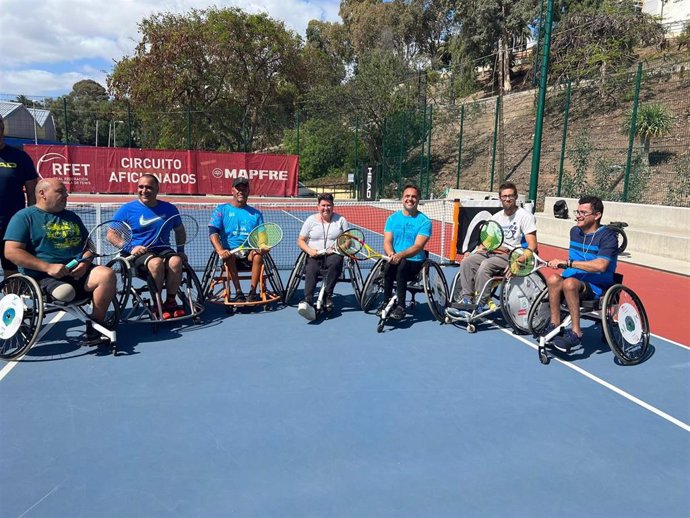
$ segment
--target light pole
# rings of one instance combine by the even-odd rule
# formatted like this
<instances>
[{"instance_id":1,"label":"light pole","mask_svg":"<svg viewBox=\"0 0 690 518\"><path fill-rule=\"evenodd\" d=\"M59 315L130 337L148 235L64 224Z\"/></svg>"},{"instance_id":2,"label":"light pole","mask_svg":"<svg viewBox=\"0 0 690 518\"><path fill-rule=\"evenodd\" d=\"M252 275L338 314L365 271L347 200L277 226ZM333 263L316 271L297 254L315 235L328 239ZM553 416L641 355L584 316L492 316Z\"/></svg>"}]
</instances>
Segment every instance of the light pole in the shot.
<instances>
[{"instance_id":1,"label":"light pole","mask_svg":"<svg viewBox=\"0 0 690 518\"><path fill-rule=\"evenodd\" d=\"M121 123L119 124L124 124L124 121L120 120L116 120L118 121L113 121L113 147L117 147L116 144L116 124Z\"/></svg>"}]
</instances>

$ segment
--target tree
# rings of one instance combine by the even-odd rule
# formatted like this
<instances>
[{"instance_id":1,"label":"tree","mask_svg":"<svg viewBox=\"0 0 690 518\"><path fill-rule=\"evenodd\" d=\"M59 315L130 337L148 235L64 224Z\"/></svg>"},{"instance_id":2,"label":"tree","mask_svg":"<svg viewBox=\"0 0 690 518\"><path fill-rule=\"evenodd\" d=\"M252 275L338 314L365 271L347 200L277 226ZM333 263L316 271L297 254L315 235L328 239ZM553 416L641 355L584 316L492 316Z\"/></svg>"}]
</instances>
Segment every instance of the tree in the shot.
<instances>
[{"instance_id":1,"label":"tree","mask_svg":"<svg viewBox=\"0 0 690 518\"><path fill-rule=\"evenodd\" d=\"M183 15L160 13L145 19L138 25L142 38L133 55L118 62L108 80L109 88L116 98L128 100L149 129L145 138L152 146L186 147L186 122L192 119L193 147L205 149L251 150L266 148L279 142L284 126L292 123L292 105L309 80L302 59L300 38L282 24L263 14L248 14L236 8L221 9L211 8L206 10L193 10Z\"/></svg>"},{"instance_id":2,"label":"tree","mask_svg":"<svg viewBox=\"0 0 690 518\"><path fill-rule=\"evenodd\" d=\"M498 79L503 92L511 91L511 63L513 50L524 46L530 36L529 24L535 19L536 0L478 0L459 3L458 14L461 20L460 44L456 44L455 48L461 48L470 55L476 65L490 65L495 66L498 73Z\"/></svg>"},{"instance_id":3,"label":"tree","mask_svg":"<svg viewBox=\"0 0 690 518\"><path fill-rule=\"evenodd\" d=\"M563 17L552 35L551 56L552 68L551 81L557 83L567 79L576 80L599 76L601 81L600 95L607 95L605 84L606 78L615 73L626 69L637 60L636 47L647 45L658 45L664 38L663 27L651 16L637 11L633 0L604 0L598 8L590 6L574 9Z\"/></svg>"},{"instance_id":4,"label":"tree","mask_svg":"<svg viewBox=\"0 0 690 518\"><path fill-rule=\"evenodd\" d=\"M673 117L664 105L656 103L645 104L640 106L637 113L635 131L635 135L642 145L647 162L649 165L650 143L652 138L662 137L670 133L673 125ZM622 129L623 133L629 133L632 122L632 113L630 113L625 122Z\"/></svg>"}]
</instances>

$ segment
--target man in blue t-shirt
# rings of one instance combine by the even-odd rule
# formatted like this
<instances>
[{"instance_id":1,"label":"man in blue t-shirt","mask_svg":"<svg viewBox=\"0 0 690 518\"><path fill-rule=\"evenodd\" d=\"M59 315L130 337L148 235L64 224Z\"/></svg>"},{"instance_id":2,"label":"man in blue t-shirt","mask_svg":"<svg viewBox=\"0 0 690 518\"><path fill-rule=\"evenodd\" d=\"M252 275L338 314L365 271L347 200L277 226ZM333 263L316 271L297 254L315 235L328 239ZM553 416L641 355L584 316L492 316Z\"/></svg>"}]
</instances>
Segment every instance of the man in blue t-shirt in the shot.
<instances>
[{"instance_id":1,"label":"man in blue t-shirt","mask_svg":"<svg viewBox=\"0 0 690 518\"><path fill-rule=\"evenodd\" d=\"M248 255L239 257L229 252L243 244L250 232L264 221L262 213L247 204L250 188L248 178L238 178L233 182L232 193L233 198L230 203L219 205L214 211L209 222L209 238L218 256L227 264L235 291L235 295L230 302L253 302L259 299L256 290L259 283L263 261L263 255L269 251L251 250ZM246 267L251 268L251 281L249 293L245 296L241 288L238 276L237 263L238 259L242 261Z\"/></svg>"},{"instance_id":2,"label":"man in blue t-shirt","mask_svg":"<svg viewBox=\"0 0 690 518\"><path fill-rule=\"evenodd\" d=\"M145 276L150 275L159 294L166 288L167 296L162 303L162 313L160 317L165 320L185 316L185 311L177 302L177 295L181 280L184 261L184 247L180 246L174 251L168 244L156 242L159 230L169 219L179 215L179 211L173 204L157 199L160 187L159 181L154 175L147 173L139 178L137 189L138 199L121 206L114 215L114 219L128 223L132 230L132 240L122 252L133 257L133 265L139 275Z\"/></svg>"},{"instance_id":3,"label":"man in blue t-shirt","mask_svg":"<svg viewBox=\"0 0 690 518\"><path fill-rule=\"evenodd\" d=\"M544 333L548 334L560 324L560 311L561 297L564 296L572 321L571 329L566 330L563 335L554 337L552 343L559 351L568 352L580 345L582 334L580 323L580 300L596 300L602 296L603 292L614 283L614 274L617 264L618 245L617 234L601 223L604 207L600 198L593 196L584 196L578 200L578 208L575 212L576 226L570 230L570 243L568 260L556 259L548 262L550 268L566 268L562 275L554 274L547 279L551 316L551 320Z\"/></svg>"},{"instance_id":4,"label":"man in blue t-shirt","mask_svg":"<svg viewBox=\"0 0 690 518\"><path fill-rule=\"evenodd\" d=\"M402 320L405 315L405 300L408 282L416 277L421 270L426 256L424 249L432 233L432 224L430 219L417 209L421 193L416 185L409 184L404 187L402 197L403 208L389 216L384 226L384 252L390 259L384 267L384 308L388 300L392 296L394 283L396 283L397 305L391 310L390 317L396 320Z\"/></svg>"},{"instance_id":5,"label":"man in blue t-shirt","mask_svg":"<svg viewBox=\"0 0 690 518\"><path fill-rule=\"evenodd\" d=\"M36 201L35 192L38 176L32 160L24 151L5 144L4 139L4 122L0 116L0 263L6 277L17 272L17 266L5 257L3 237L9 222L13 215L28 205L34 205Z\"/></svg>"},{"instance_id":6,"label":"man in blue t-shirt","mask_svg":"<svg viewBox=\"0 0 690 518\"><path fill-rule=\"evenodd\" d=\"M102 323L116 290L116 277L114 271L104 266L94 266L88 261L81 262L71 270L65 265L81 254L88 232L78 215L66 208L68 194L64 185L58 178L41 179L36 186L36 205L18 211L10 220L5 236L7 257L21 268L23 273L37 280L43 291L62 301L69 302L75 298L85 298L89 293L93 303L92 320ZM87 326L87 341L90 346L107 340L91 327Z\"/></svg>"}]
</instances>

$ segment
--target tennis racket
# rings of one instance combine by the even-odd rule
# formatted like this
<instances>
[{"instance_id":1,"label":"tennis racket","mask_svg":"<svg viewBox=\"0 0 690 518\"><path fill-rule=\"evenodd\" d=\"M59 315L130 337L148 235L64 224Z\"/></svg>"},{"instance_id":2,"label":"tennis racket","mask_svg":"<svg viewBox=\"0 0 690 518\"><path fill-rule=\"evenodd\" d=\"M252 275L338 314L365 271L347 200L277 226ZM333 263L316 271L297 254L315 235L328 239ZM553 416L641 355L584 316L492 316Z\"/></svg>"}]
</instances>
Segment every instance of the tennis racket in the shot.
<instances>
[{"instance_id":1,"label":"tennis racket","mask_svg":"<svg viewBox=\"0 0 690 518\"><path fill-rule=\"evenodd\" d=\"M364 235L359 229L351 229L342 232L330 247L319 250L316 254L318 256L326 255L334 253L341 255L351 256L357 253L362 247L364 240Z\"/></svg>"},{"instance_id":2,"label":"tennis racket","mask_svg":"<svg viewBox=\"0 0 690 518\"><path fill-rule=\"evenodd\" d=\"M491 252L497 249L503 244L504 238L503 230L500 224L493 220L488 220L481 225L479 235L479 245L481 245L485 251ZM478 247L473 253L474 253L480 250Z\"/></svg>"},{"instance_id":3,"label":"tennis racket","mask_svg":"<svg viewBox=\"0 0 690 518\"><path fill-rule=\"evenodd\" d=\"M168 248L175 250L180 253L184 253L184 246L190 242L198 236L199 226L195 218L188 215L177 214L165 220L159 229L155 237L148 242L144 247L154 252L159 249Z\"/></svg>"},{"instance_id":4,"label":"tennis racket","mask_svg":"<svg viewBox=\"0 0 690 518\"><path fill-rule=\"evenodd\" d=\"M541 268L547 266L548 262L543 260L534 252L528 248L516 248L509 254L509 270L512 275L519 277L524 277L529 275ZM566 265L560 265L559 268L565 269Z\"/></svg>"},{"instance_id":5,"label":"tennis racket","mask_svg":"<svg viewBox=\"0 0 690 518\"><path fill-rule=\"evenodd\" d=\"M231 254L243 253L244 251L259 250L269 250L281 242L283 236L283 232L280 226L274 223L262 223L252 230L247 237L242 245L230 251Z\"/></svg>"},{"instance_id":6,"label":"tennis racket","mask_svg":"<svg viewBox=\"0 0 690 518\"><path fill-rule=\"evenodd\" d=\"M339 247L341 252L345 255L359 261L364 260L375 260L382 259L386 261L390 261L390 257L379 253L366 244L364 236L362 232L356 229L351 229L347 232L349 237L349 241L344 241L342 246Z\"/></svg>"},{"instance_id":7,"label":"tennis racket","mask_svg":"<svg viewBox=\"0 0 690 518\"><path fill-rule=\"evenodd\" d=\"M99 257L106 257L114 255L120 252L124 247L128 245L132 238L132 229L128 224L122 221L114 220L109 220L98 225L89 232L82 253L65 265L70 270L75 268L82 262L88 260L92 260Z\"/></svg>"}]
</instances>

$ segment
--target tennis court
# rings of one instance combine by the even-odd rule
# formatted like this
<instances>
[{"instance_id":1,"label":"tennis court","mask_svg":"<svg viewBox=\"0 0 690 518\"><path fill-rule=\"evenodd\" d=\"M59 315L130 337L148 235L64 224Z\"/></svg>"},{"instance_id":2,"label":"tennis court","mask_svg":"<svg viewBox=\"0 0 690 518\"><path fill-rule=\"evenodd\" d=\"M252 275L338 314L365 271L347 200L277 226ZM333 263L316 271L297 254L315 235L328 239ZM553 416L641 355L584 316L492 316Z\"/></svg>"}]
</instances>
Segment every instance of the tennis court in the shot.
<instances>
[{"instance_id":1,"label":"tennis court","mask_svg":"<svg viewBox=\"0 0 690 518\"><path fill-rule=\"evenodd\" d=\"M349 285L338 284L333 319L309 324L291 307L226 315L222 307L209 306L200 325L160 326L156 334L146 325L122 324L118 329L119 357L79 346L84 324L65 318L44 327L46 334L21 362L5 364L0 371L2 460L0 464L0 516L80 516L320 516L687 516L690 505L690 395L688 346L653 335L650 359L635 367L620 367L594 327L587 327L583 351L544 367L538 360L534 340L514 335L497 325L482 325L476 334L434 321L422 294L404 321L377 334L377 318L359 310ZM284 280L295 257L296 226L285 225L284 251L275 250ZM352 222L373 230L383 225L368 214L359 222L353 213ZM660 317L649 308L653 332ZM444 269L449 282L458 270ZM209 256L199 251L200 264Z\"/></svg>"}]
</instances>

